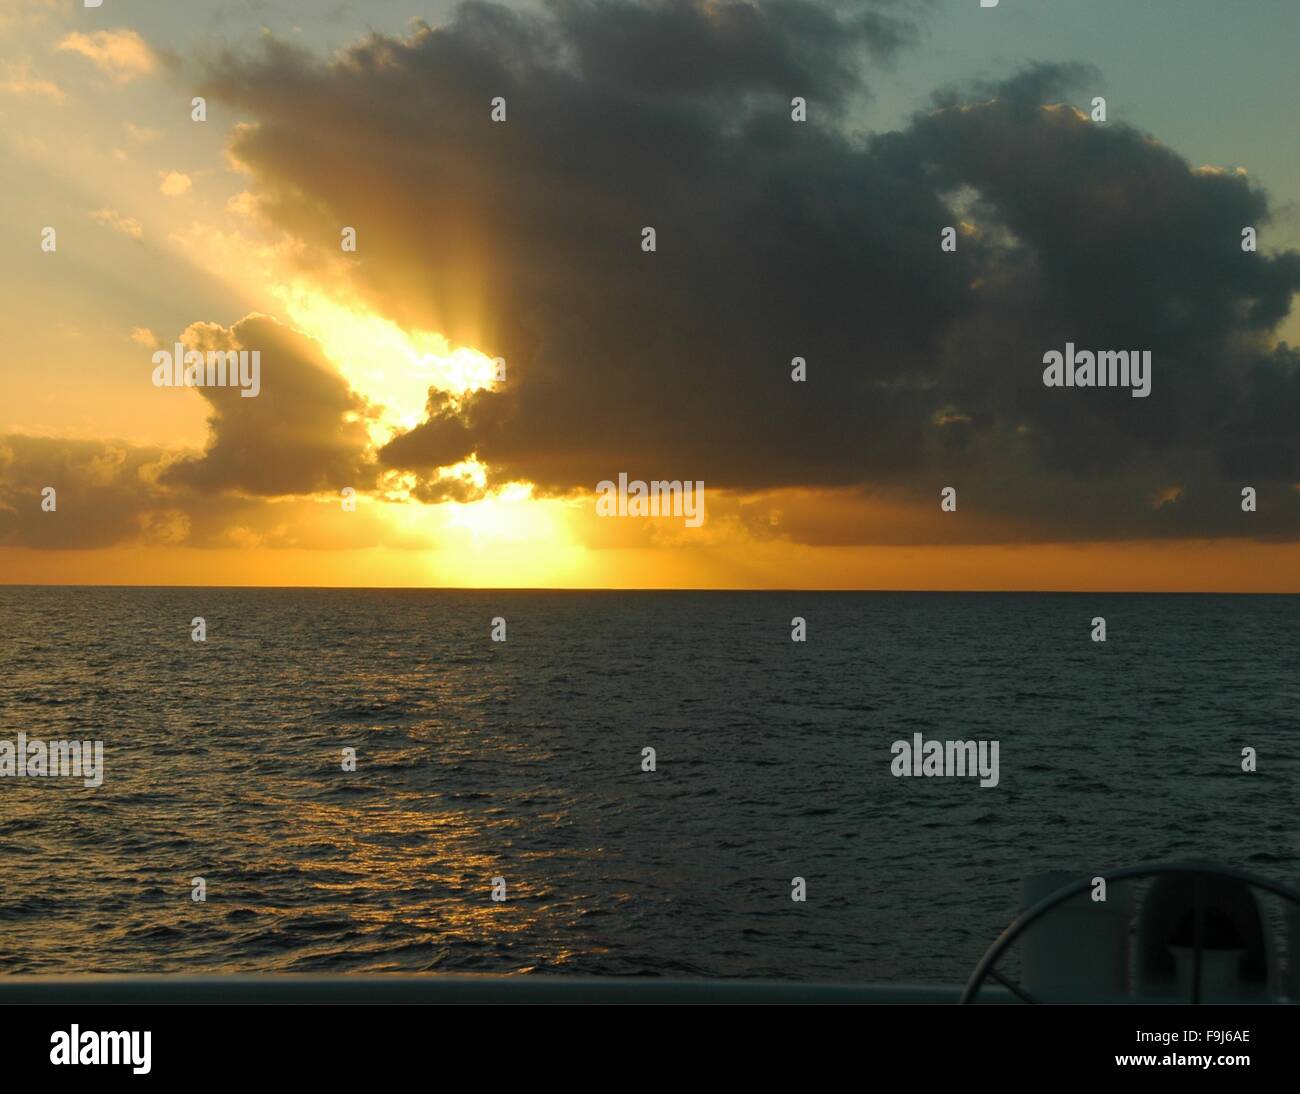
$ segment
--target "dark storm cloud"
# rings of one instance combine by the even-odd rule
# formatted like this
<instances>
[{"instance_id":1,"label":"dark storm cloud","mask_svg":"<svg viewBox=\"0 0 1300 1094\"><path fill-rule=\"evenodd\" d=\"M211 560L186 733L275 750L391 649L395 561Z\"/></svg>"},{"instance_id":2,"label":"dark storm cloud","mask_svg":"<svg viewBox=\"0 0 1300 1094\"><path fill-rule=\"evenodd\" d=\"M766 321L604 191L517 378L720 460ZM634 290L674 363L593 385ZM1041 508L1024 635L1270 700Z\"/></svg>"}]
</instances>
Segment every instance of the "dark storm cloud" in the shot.
<instances>
[{"instance_id":1,"label":"dark storm cloud","mask_svg":"<svg viewBox=\"0 0 1300 1094\"><path fill-rule=\"evenodd\" d=\"M654 6L602 0L556 0L551 4L556 34L572 57L574 69L583 81L608 91L641 96L730 94L761 90L789 97L794 89L818 87L832 104L859 84L864 54L886 57L915 38L915 27L906 5L840 5L838 10L795 0L775 0L759 6L744 2L719 2L705 6L695 0L667 0Z\"/></svg>"},{"instance_id":2,"label":"dark storm cloud","mask_svg":"<svg viewBox=\"0 0 1300 1094\"><path fill-rule=\"evenodd\" d=\"M252 315L227 330L214 324L194 324L181 338L187 348L201 351L257 350L261 363L261 392L247 399L237 387L205 387L196 389L212 406L209 443L202 457L181 459L162 472L164 485L185 486L204 492L236 491L267 496L333 491L349 486L357 490L373 485L376 470L364 460L368 440L364 422L367 406L328 363L316 342L268 317Z\"/></svg>"},{"instance_id":3,"label":"dark storm cloud","mask_svg":"<svg viewBox=\"0 0 1300 1094\"><path fill-rule=\"evenodd\" d=\"M1239 175L1200 171L1146 135L1114 121L1098 126L1057 103L1072 81L1095 81L1083 66L1037 66L996 85L944 92L903 131L859 140L837 121L873 57L886 57L910 36L912 5L554 1L541 16L466 4L448 27L368 39L328 63L272 40L262 56L213 58L208 92L239 105L253 122L233 139L273 220L311 243L336 250L341 225L359 230L356 285L382 313L506 357L510 382L455 405L434 393L427 421L380 452L386 466L427 471L477 453L498 481L526 478L547 492L589 488L615 474L702 479L712 487L846 486L928 505L950 483L1027 535L1026 522L1055 537L1240 534L1236 482L1270 489L1271 508L1250 530L1289 535L1300 529L1299 365L1271 336L1300 286L1300 254L1242 254L1241 227L1268 225L1266 193ZM1151 397L1133 400L1125 390L1052 390L1041 385L1042 354L1069 341L1088 349L1151 349L1155 362ZM974 225L955 255L940 253L940 229L966 219ZM809 383L790 383L789 360L807 358ZM790 97L808 99L809 122L790 122ZM505 96L509 122L489 121L489 101ZM658 230L658 253L639 250L645 225ZM1182 500L1156 507L1150 497L1174 486Z\"/></svg>"},{"instance_id":4,"label":"dark storm cloud","mask_svg":"<svg viewBox=\"0 0 1300 1094\"><path fill-rule=\"evenodd\" d=\"M976 420L971 432L987 432L1018 419L1036 435L1034 468L1113 475L1137 464L1180 474L1241 474L1289 484L1300 478L1300 377L1296 355L1268 336L1287 314L1300 282L1300 253L1271 256L1241 251L1241 228L1269 222L1267 195L1236 174L1192 170L1182 158L1131 127L1094 125L1070 109L1025 109L1025 88L1043 86L1043 69L1016 83L1015 93L971 110L948 108L917 120L907 139L930 168L936 188L975 190L974 219L1009 231L1010 244L975 251L980 277L986 279L979 310L995 316L1012 341L1005 346L969 313L953 326L966 352L943 386ZM1132 400L1110 391L1061 392L1044 389L1032 366L1045 348L1060 347L1067 338L1084 348L1151 349L1155 363L1152 397ZM1020 364L1015 385L1000 383L1010 360Z\"/></svg>"}]
</instances>

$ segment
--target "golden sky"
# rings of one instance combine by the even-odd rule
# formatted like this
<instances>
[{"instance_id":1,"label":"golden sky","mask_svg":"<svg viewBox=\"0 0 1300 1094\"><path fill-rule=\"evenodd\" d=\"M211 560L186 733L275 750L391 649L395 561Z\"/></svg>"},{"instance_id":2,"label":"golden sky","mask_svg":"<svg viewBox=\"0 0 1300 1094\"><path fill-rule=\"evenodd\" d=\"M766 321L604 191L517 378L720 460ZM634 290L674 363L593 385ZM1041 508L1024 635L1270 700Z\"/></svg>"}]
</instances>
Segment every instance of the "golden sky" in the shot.
<instances>
[{"instance_id":1,"label":"golden sky","mask_svg":"<svg viewBox=\"0 0 1300 1094\"><path fill-rule=\"evenodd\" d=\"M437 19L378 30L333 26L330 49L299 25L239 26L239 5L218 5L210 25L181 28L133 3L93 10L59 0L37 0L0 19L0 184L5 195L0 287L0 581L12 583L512 587L1006 589L1300 592L1300 364L1293 192L1274 195L1245 168L1193 162L1134 125L1088 119L1096 76L1066 64L1020 67L935 99L872 138L851 121L893 77L857 62L926 47L886 27L809 23L796 50L788 27L726 25L707 4L656 29L715 62L684 72L619 30L624 4L580 24L514 13L494 23L435 4ZM1042 352L1066 345L1154 349L1153 392L1044 390ZM154 353L175 345L261 353L261 394L153 385ZM704 481L707 519L696 529L673 517L598 517L597 482L630 477ZM788 116L791 86L815 107L805 130ZM1259 225L1259 253L1240 252L1240 225ZM956 255L938 246L946 224L961 225ZM791 381L792 358L808 361L806 382ZM959 494L955 512L939 508L946 486ZM495 94L509 105L505 122L490 116ZM1242 512L1245 486L1257 490L1257 511Z\"/></svg>"}]
</instances>

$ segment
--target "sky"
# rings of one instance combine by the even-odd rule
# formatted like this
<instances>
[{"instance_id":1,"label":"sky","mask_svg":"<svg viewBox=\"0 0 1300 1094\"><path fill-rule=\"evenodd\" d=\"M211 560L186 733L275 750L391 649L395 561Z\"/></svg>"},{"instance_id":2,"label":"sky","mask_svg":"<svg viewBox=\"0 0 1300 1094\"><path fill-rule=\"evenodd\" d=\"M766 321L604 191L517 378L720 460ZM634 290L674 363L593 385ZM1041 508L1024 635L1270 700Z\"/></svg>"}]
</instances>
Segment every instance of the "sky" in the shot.
<instances>
[{"instance_id":1,"label":"sky","mask_svg":"<svg viewBox=\"0 0 1300 1094\"><path fill-rule=\"evenodd\" d=\"M927 0L554 0L529 4L234 2L4 0L0 23L0 581L17 583L680 588L1018 589L1300 592L1300 152L1294 3L1114 2ZM1151 392L1045 386L1044 354L1066 348L1151 351ZM155 385L155 354L180 342L188 349L260 353L260 391ZM599 515L597 484L619 478L703 482L706 519Z\"/></svg>"}]
</instances>

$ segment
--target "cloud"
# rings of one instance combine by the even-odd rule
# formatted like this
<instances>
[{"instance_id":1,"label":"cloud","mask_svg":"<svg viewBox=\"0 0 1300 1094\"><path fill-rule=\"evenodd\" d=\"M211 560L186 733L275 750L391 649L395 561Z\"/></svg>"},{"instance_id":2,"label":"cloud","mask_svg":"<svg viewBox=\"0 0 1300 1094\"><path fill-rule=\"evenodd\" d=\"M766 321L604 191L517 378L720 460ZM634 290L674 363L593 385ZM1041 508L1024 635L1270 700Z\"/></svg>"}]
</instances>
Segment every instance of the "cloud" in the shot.
<instances>
[{"instance_id":1,"label":"cloud","mask_svg":"<svg viewBox=\"0 0 1300 1094\"><path fill-rule=\"evenodd\" d=\"M139 126L129 121L125 125L128 135L133 142L140 144L146 144L153 143L161 139L163 135L161 131L150 127Z\"/></svg>"},{"instance_id":2,"label":"cloud","mask_svg":"<svg viewBox=\"0 0 1300 1094\"><path fill-rule=\"evenodd\" d=\"M20 4L7 5L0 12L0 36L5 36L19 29L32 29L44 26L62 5L62 0L25 0Z\"/></svg>"},{"instance_id":3,"label":"cloud","mask_svg":"<svg viewBox=\"0 0 1300 1094\"><path fill-rule=\"evenodd\" d=\"M211 407L208 442L201 453L119 442L15 435L0 437L0 546L93 548L127 544L149 545L306 547L343 549L381 545L427 548L427 537L387 526L378 505L362 505L340 525L340 489L350 485L364 498L381 486L366 426L371 411L327 362L318 343L269 317L253 313L228 328L209 322L194 323L179 336L187 350L259 351L261 394L245 399L237 387L158 390L159 399L204 397ZM136 326L128 337L152 349L158 341L152 330ZM54 514L41 511L41 490L54 486L59 504Z\"/></svg>"},{"instance_id":4,"label":"cloud","mask_svg":"<svg viewBox=\"0 0 1300 1094\"><path fill-rule=\"evenodd\" d=\"M376 506L363 505L344 516L337 499L247 497L235 494L208 494L163 483L164 474L183 454L151 446L138 446L119 441L0 435L0 548L76 549L130 546L242 547L348 549L382 545L427 548L433 544L391 530ZM58 504L54 513L42 510L42 490L53 486Z\"/></svg>"},{"instance_id":5,"label":"cloud","mask_svg":"<svg viewBox=\"0 0 1300 1094\"><path fill-rule=\"evenodd\" d=\"M107 442L20 436L0 437L0 546L67 547L102 547L143 537L148 527L161 528L166 505L149 485L150 472L166 455L160 448ZM41 510L42 491L49 486L55 489L56 510L52 514Z\"/></svg>"},{"instance_id":6,"label":"cloud","mask_svg":"<svg viewBox=\"0 0 1300 1094\"><path fill-rule=\"evenodd\" d=\"M126 83L153 72L158 65L160 55L134 30L120 28L87 33L71 32L58 41L55 47L57 51L76 53L86 57L115 82Z\"/></svg>"},{"instance_id":7,"label":"cloud","mask_svg":"<svg viewBox=\"0 0 1300 1094\"><path fill-rule=\"evenodd\" d=\"M910 35L900 4L554 2L540 15L465 3L446 27L370 37L328 60L270 38L257 54L212 57L206 89L253 120L233 134L231 155L250 172L258 211L305 242L335 240L343 223L359 228L355 289L381 314L508 359L510 382L456 402L432 391L426 421L381 451L384 466L428 473L476 454L496 481L529 480L543 493L587 490L612 474L696 479L732 491L844 490L930 517L908 525L935 542L970 533L971 523L938 523L938 488L957 484L964 508L999 516L1004 536L1078 538L1263 534L1300 533L1300 357L1274 335L1300 285L1300 253L1241 253L1240 228L1270 223L1268 194L1246 176L1197 171L1173 151L1124 124L1095 125L1060 102L1087 68L1038 64L999 83L945 90L903 130L861 138L840 122L853 96L869 90L873 60L891 55ZM1068 342L1094 349L1150 349L1155 357L1152 397L1132 400L1126 391L1045 389L1041 355ZM1242 522L1238 486L1267 487L1270 509ZM940 229L965 222L957 254L940 252ZM889 541L894 531L870 526L844 533L856 541ZM1153 509L1147 499L1177 481L1180 502ZM809 122L790 121L793 94L809 100ZM807 358L808 383L790 382L791 357ZM491 123L489 101L506 97L509 121ZM657 252L640 250L644 225L658 230Z\"/></svg>"},{"instance_id":8,"label":"cloud","mask_svg":"<svg viewBox=\"0 0 1300 1094\"><path fill-rule=\"evenodd\" d=\"M186 174L175 171L160 172L161 179L160 192L166 196L173 197L185 194L192 188L192 179Z\"/></svg>"},{"instance_id":9,"label":"cloud","mask_svg":"<svg viewBox=\"0 0 1300 1094\"><path fill-rule=\"evenodd\" d=\"M34 75L29 65L6 63L0 71L0 91L22 97L38 96L47 98L56 103L62 103L66 97L62 89L52 81Z\"/></svg>"},{"instance_id":10,"label":"cloud","mask_svg":"<svg viewBox=\"0 0 1300 1094\"><path fill-rule=\"evenodd\" d=\"M552 20L525 24L488 5L467 4L460 9L457 32L479 43L494 36L511 40L522 66L536 59L538 40L557 44L569 55L580 79L606 93L656 100L684 98L697 103L703 97L761 92L787 97L819 90L824 104L834 107L862 83L862 71L867 57L887 57L916 38L916 27L909 8L895 4L841 5L841 10L804 2L696 2L680 0L652 4L610 3L605 0L561 0L550 5ZM523 32L540 29L540 36Z\"/></svg>"},{"instance_id":11,"label":"cloud","mask_svg":"<svg viewBox=\"0 0 1300 1094\"><path fill-rule=\"evenodd\" d=\"M124 216L114 209L105 208L93 211L89 214L93 220L125 235L137 240L143 239L143 225L135 218Z\"/></svg>"},{"instance_id":12,"label":"cloud","mask_svg":"<svg viewBox=\"0 0 1300 1094\"><path fill-rule=\"evenodd\" d=\"M210 322L194 323L179 336L186 349L260 351L260 395L245 399L235 387L193 389L211 404L208 445L198 453L112 441L14 435L0 437L0 547L93 548L127 544L202 547L241 546L346 548L381 545L429 547L407 532L390 532L377 506L363 505L339 524L339 490L350 485L362 496L379 485L365 423L370 410L325 360L318 343L271 318L254 313L226 328ZM158 344L149 328L135 327L128 337L147 348ZM55 487L58 507L52 514L41 510L43 488ZM194 392L170 389L157 391L158 398L193 398Z\"/></svg>"},{"instance_id":13,"label":"cloud","mask_svg":"<svg viewBox=\"0 0 1300 1094\"><path fill-rule=\"evenodd\" d=\"M376 469L366 456L370 441L364 423L369 410L327 361L318 343L269 317L253 314L227 329L212 323L195 323L179 339L188 349L259 352L261 393L249 399L235 387L195 388L211 404L210 439L202 456L178 459L161 474L160 482L208 493L231 491L266 496L338 491L349 485L359 492L375 485Z\"/></svg>"},{"instance_id":14,"label":"cloud","mask_svg":"<svg viewBox=\"0 0 1300 1094\"><path fill-rule=\"evenodd\" d=\"M255 218L259 215L256 196L247 191L242 191L228 198L226 205L226 210L238 216L250 218Z\"/></svg>"}]
</instances>

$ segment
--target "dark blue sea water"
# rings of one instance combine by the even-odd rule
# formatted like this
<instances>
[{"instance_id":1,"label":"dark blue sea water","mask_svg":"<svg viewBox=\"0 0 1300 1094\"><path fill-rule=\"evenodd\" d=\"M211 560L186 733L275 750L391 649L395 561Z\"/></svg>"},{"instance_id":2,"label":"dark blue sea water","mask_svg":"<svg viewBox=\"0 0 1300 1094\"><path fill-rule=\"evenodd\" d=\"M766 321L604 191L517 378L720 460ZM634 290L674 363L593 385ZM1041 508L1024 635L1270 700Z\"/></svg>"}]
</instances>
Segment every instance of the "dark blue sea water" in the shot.
<instances>
[{"instance_id":1,"label":"dark blue sea water","mask_svg":"<svg viewBox=\"0 0 1300 1094\"><path fill-rule=\"evenodd\" d=\"M1023 876L1049 868L1105 869L1153 859L1208 859L1300 881L1300 676L1300 597L787 593L640 593L0 588L0 738L103 739L105 780L94 790L73 779L0 778L0 970L11 972L515 970L907 981L960 981L1017 909ZM1000 780L892 777L890 745L911 735L1000 741ZM1241 748L1258 749L1258 773L1241 773ZM808 619L808 642L789 641L794 615ZM1095 615L1107 618L1108 642L1088 638ZM207 619L207 643L190 641L192 617ZM507 642L489 641L494 616L507 618ZM807 903L790 901L792 877L806 878ZM191 901L191 878L206 879L207 902ZM657 771L641 771L643 747L657 749ZM491 901L492 878L506 878L507 901ZM341 770L342 748L357 749L358 770Z\"/></svg>"}]
</instances>

